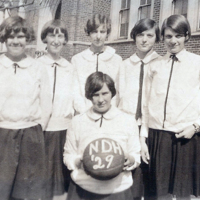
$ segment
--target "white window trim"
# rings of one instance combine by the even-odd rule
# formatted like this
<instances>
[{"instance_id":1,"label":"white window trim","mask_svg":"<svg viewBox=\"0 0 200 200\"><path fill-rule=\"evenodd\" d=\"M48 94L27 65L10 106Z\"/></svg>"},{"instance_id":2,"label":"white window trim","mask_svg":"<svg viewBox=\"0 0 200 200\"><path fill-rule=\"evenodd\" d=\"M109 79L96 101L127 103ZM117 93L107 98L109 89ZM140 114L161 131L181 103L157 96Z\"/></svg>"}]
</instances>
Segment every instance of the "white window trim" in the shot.
<instances>
[{"instance_id":1,"label":"white window trim","mask_svg":"<svg viewBox=\"0 0 200 200\"><path fill-rule=\"evenodd\" d=\"M130 5L129 20L128 33L128 37L125 39L124 37L120 38L118 37L119 35L119 25L120 27L119 20L119 16L120 18L119 12L121 9L121 0L112 0L111 3L111 11L110 15L111 19L111 32L108 38L109 43L110 42L115 41L120 41L124 42L124 40L131 40L130 35L130 33L135 24L138 20L139 19L139 15L138 10L140 6L140 0L130 0ZM155 0L152 0L151 3L151 11L150 18L153 18L154 4Z\"/></svg>"},{"instance_id":2,"label":"white window trim","mask_svg":"<svg viewBox=\"0 0 200 200\"><path fill-rule=\"evenodd\" d=\"M187 18L190 24L191 28L192 35L199 35L200 33L200 26L198 29L198 24L200 21L200 0L188 0L188 7ZM172 1L161 0L160 18L159 25L161 27L164 20L165 19L169 17L170 15L174 14L174 10L173 6Z\"/></svg>"}]
</instances>

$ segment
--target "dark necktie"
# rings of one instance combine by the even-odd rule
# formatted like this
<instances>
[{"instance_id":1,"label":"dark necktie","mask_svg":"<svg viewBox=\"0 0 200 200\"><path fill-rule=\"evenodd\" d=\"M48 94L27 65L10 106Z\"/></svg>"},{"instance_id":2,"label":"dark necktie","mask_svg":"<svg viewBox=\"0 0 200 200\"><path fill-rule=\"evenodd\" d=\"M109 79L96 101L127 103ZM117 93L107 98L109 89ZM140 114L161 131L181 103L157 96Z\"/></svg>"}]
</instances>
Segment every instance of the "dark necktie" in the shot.
<instances>
[{"instance_id":1,"label":"dark necktie","mask_svg":"<svg viewBox=\"0 0 200 200\"><path fill-rule=\"evenodd\" d=\"M104 118L102 114L101 117L98 119L94 121L96 122L100 120L100 128L102 126L103 118Z\"/></svg>"},{"instance_id":2,"label":"dark necktie","mask_svg":"<svg viewBox=\"0 0 200 200\"><path fill-rule=\"evenodd\" d=\"M14 68L14 72L16 75L17 68L21 68L20 67L17 63L13 63Z\"/></svg>"},{"instance_id":3,"label":"dark necktie","mask_svg":"<svg viewBox=\"0 0 200 200\"><path fill-rule=\"evenodd\" d=\"M168 84L166 96L164 106L164 116L163 123L163 127L164 129L164 125L166 118L166 109L168 97L170 84L173 70L174 62L176 61L177 63L178 59L175 54L171 54L170 57L172 60L171 68L170 73Z\"/></svg>"},{"instance_id":4,"label":"dark necktie","mask_svg":"<svg viewBox=\"0 0 200 200\"><path fill-rule=\"evenodd\" d=\"M102 51L98 53L96 53L97 57L96 70L97 73L98 71L98 61L99 55L103 53L103 51Z\"/></svg>"},{"instance_id":5,"label":"dark necktie","mask_svg":"<svg viewBox=\"0 0 200 200\"><path fill-rule=\"evenodd\" d=\"M53 91L52 104L54 101L55 95L56 81L57 68L58 64L57 63L53 63L52 67L54 68L54 78Z\"/></svg>"},{"instance_id":6,"label":"dark necktie","mask_svg":"<svg viewBox=\"0 0 200 200\"><path fill-rule=\"evenodd\" d=\"M137 120L142 117L142 112L141 108L142 102L142 89L143 85L144 69L144 65L143 61L141 61L140 72L139 85L139 89L138 100L136 112L136 118L135 116L136 120Z\"/></svg>"}]
</instances>

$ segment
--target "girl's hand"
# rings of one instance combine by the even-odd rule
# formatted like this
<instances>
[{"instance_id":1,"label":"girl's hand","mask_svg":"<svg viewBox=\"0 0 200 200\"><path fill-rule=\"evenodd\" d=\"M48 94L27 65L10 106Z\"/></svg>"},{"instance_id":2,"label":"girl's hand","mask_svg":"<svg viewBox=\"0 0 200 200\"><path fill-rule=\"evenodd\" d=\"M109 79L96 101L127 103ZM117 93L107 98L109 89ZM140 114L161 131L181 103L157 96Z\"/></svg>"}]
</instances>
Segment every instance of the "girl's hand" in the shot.
<instances>
[{"instance_id":1,"label":"girl's hand","mask_svg":"<svg viewBox=\"0 0 200 200\"><path fill-rule=\"evenodd\" d=\"M193 125L191 125L187 127L183 130L178 133L175 134L176 139L177 138L180 138L191 139L195 133L195 130Z\"/></svg>"},{"instance_id":2,"label":"girl's hand","mask_svg":"<svg viewBox=\"0 0 200 200\"><path fill-rule=\"evenodd\" d=\"M123 170L129 171L132 170L131 166L134 165L135 161L134 157L132 156L127 156L127 158L125 160L124 166Z\"/></svg>"},{"instance_id":3,"label":"girl's hand","mask_svg":"<svg viewBox=\"0 0 200 200\"><path fill-rule=\"evenodd\" d=\"M141 156L143 161L147 164L149 163L150 158L149 154L148 147L145 141L147 139L144 137L140 137L141 149Z\"/></svg>"},{"instance_id":4,"label":"girl's hand","mask_svg":"<svg viewBox=\"0 0 200 200\"><path fill-rule=\"evenodd\" d=\"M81 157L77 157L75 161L75 165L78 169L82 168L82 162Z\"/></svg>"}]
</instances>

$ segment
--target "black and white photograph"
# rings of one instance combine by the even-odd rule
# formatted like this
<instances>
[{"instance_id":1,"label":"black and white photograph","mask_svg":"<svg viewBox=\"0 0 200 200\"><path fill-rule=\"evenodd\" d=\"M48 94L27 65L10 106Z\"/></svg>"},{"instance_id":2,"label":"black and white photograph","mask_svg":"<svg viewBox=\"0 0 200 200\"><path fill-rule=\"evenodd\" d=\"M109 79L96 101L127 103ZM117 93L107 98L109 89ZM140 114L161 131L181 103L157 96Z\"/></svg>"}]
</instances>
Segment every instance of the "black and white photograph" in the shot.
<instances>
[{"instance_id":1,"label":"black and white photograph","mask_svg":"<svg viewBox=\"0 0 200 200\"><path fill-rule=\"evenodd\" d=\"M0 200L200 200L200 0L0 0Z\"/></svg>"}]
</instances>

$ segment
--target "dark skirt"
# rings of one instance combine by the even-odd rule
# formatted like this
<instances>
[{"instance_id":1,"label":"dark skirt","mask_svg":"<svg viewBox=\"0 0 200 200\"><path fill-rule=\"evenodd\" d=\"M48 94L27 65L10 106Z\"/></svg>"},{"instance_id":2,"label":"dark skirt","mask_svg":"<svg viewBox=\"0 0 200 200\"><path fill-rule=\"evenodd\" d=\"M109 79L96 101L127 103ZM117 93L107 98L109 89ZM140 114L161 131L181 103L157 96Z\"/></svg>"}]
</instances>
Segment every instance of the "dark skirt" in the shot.
<instances>
[{"instance_id":1,"label":"dark skirt","mask_svg":"<svg viewBox=\"0 0 200 200\"><path fill-rule=\"evenodd\" d=\"M40 125L32 127L23 129L15 129L17 130L10 129L6 129L0 128L0 195L0 199L6 200L12 197L19 199L23 199L27 198L32 199L38 199L42 197L44 190L45 161L44 141L44 137L42 129Z\"/></svg>"},{"instance_id":2,"label":"dark skirt","mask_svg":"<svg viewBox=\"0 0 200 200\"><path fill-rule=\"evenodd\" d=\"M161 196L171 194L181 197L187 197L191 195L199 196L200 192L200 156L198 155L200 151L200 135L196 134L190 139L178 139L175 137L175 133L167 131L158 130L150 129L149 131L148 144L150 156L149 169L146 177L145 188L145 196Z\"/></svg>"},{"instance_id":3,"label":"dark skirt","mask_svg":"<svg viewBox=\"0 0 200 200\"><path fill-rule=\"evenodd\" d=\"M132 171L133 183L132 187L131 185L131 190L134 198L142 197L144 192L143 175L144 166L142 163L140 166Z\"/></svg>"},{"instance_id":4,"label":"dark skirt","mask_svg":"<svg viewBox=\"0 0 200 200\"><path fill-rule=\"evenodd\" d=\"M68 188L70 180L70 172L64 164L63 161L63 154L64 146L66 138L66 130L61 130L63 131L46 131L44 132L45 140L46 163L46 167L47 171L45 184L46 186L44 199L47 198L51 198L56 195L61 195L68 190Z\"/></svg>"},{"instance_id":5,"label":"dark skirt","mask_svg":"<svg viewBox=\"0 0 200 200\"><path fill-rule=\"evenodd\" d=\"M67 197L67 200L133 200L133 197L132 192L130 188L122 192L109 194L105 195L97 194L89 192L83 189L76 184L72 181L71 180L70 184Z\"/></svg>"}]
</instances>

